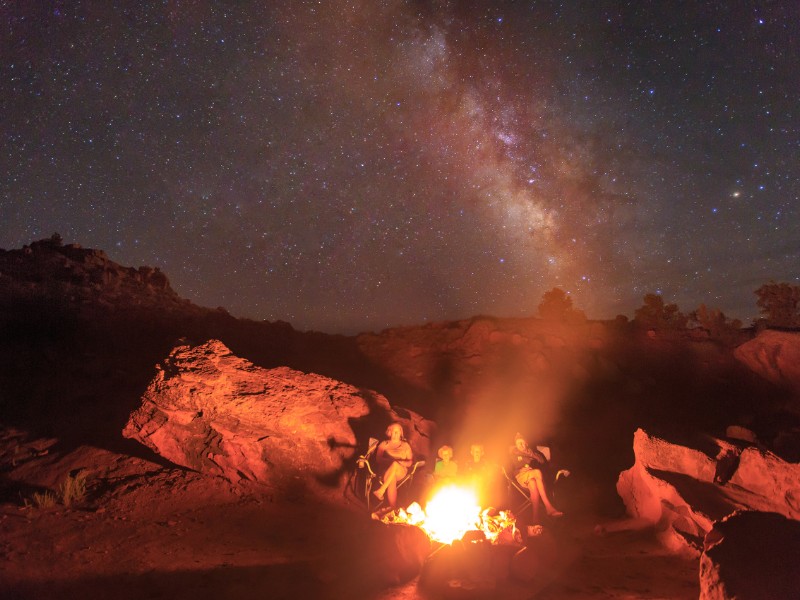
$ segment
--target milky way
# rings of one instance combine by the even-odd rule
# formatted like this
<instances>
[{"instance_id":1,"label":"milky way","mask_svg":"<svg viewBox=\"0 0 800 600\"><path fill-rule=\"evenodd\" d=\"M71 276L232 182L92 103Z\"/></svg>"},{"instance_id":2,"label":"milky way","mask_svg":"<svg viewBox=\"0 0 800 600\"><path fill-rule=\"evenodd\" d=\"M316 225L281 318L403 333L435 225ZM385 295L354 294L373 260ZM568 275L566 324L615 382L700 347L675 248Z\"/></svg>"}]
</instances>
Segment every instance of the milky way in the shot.
<instances>
[{"instance_id":1,"label":"milky way","mask_svg":"<svg viewBox=\"0 0 800 600\"><path fill-rule=\"evenodd\" d=\"M279 3L218 1L112 2L99 1L3 3L0 248L16 248L59 231L65 241L103 249L118 263L161 267L179 294L203 306L225 306L234 316L289 321L298 328L347 333L478 315L533 316L544 291L560 286L591 319L633 314L647 292L658 292L687 312L704 303L748 322L757 312L753 291L768 280L800 282L800 3L786 2L725 3L328 1Z\"/></svg>"}]
</instances>

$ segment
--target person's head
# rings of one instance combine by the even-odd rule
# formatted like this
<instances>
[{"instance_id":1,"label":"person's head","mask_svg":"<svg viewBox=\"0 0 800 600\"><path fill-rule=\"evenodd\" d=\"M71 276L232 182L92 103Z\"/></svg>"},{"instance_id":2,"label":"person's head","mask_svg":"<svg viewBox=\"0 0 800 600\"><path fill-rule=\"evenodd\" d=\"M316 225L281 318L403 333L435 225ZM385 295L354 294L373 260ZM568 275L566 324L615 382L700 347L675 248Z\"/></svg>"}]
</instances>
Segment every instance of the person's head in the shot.
<instances>
[{"instance_id":1,"label":"person's head","mask_svg":"<svg viewBox=\"0 0 800 600\"><path fill-rule=\"evenodd\" d=\"M438 454L439 458L443 460L444 462L448 462L452 459L453 455L453 449L447 445L442 445L438 450Z\"/></svg>"},{"instance_id":2,"label":"person's head","mask_svg":"<svg viewBox=\"0 0 800 600\"><path fill-rule=\"evenodd\" d=\"M515 436L514 441L516 448L521 451L524 451L528 449L527 443L523 436L518 432Z\"/></svg>"},{"instance_id":3,"label":"person's head","mask_svg":"<svg viewBox=\"0 0 800 600\"><path fill-rule=\"evenodd\" d=\"M387 437L394 441L399 441L403 436L403 430L402 426L398 423L392 423L387 427L386 432Z\"/></svg>"},{"instance_id":4,"label":"person's head","mask_svg":"<svg viewBox=\"0 0 800 600\"><path fill-rule=\"evenodd\" d=\"M485 453L483 444L472 444L470 447L470 453L472 457L474 462L480 462Z\"/></svg>"}]
</instances>

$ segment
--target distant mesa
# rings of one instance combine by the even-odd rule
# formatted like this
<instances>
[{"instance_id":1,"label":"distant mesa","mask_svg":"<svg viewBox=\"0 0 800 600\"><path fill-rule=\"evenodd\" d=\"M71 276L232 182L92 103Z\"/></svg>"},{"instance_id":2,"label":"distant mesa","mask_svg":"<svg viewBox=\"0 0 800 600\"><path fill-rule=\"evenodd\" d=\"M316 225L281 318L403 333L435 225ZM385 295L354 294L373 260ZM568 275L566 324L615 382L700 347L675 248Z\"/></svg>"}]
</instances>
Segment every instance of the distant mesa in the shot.
<instances>
[{"instance_id":1,"label":"distant mesa","mask_svg":"<svg viewBox=\"0 0 800 600\"><path fill-rule=\"evenodd\" d=\"M142 266L138 268L124 267L109 259L104 250L86 249L77 244L61 245L59 240L51 238L31 243L18 250L0 250L0 301L8 302L21 297L36 299L55 298L76 305L99 305L107 308L122 307L156 307L167 310L179 308L183 311L189 303L179 297L172 288L166 275L157 268Z\"/></svg>"}]
</instances>

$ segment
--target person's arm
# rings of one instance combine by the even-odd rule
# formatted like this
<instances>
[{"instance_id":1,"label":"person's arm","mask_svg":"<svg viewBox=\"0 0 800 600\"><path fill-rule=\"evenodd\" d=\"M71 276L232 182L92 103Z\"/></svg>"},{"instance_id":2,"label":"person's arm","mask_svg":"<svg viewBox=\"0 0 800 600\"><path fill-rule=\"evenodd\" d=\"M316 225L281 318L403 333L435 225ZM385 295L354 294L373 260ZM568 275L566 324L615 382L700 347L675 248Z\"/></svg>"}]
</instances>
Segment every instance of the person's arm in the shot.
<instances>
[{"instance_id":1,"label":"person's arm","mask_svg":"<svg viewBox=\"0 0 800 600\"><path fill-rule=\"evenodd\" d=\"M381 441L377 447L376 454L376 458L381 461L386 459L387 454L386 447L386 441Z\"/></svg>"},{"instance_id":2,"label":"person's arm","mask_svg":"<svg viewBox=\"0 0 800 600\"><path fill-rule=\"evenodd\" d=\"M515 464L515 469L521 468L526 462L531 463L542 464L546 463L546 459L542 453L537 450L533 450L528 447L523 451L513 446L510 450L512 456Z\"/></svg>"},{"instance_id":3,"label":"person's arm","mask_svg":"<svg viewBox=\"0 0 800 600\"><path fill-rule=\"evenodd\" d=\"M412 461L412 453L410 445L407 443L403 443L395 452L391 452L387 451L386 454L396 461L405 466L410 466Z\"/></svg>"},{"instance_id":4,"label":"person's arm","mask_svg":"<svg viewBox=\"0 0 800 600\"><path fill-rule=\"evenodd\" d=\"M536 449L529 449L530 453L530 458L534 461L541 465L545 464L548 461L543 453Z\"/></svg>"}]
</instances>

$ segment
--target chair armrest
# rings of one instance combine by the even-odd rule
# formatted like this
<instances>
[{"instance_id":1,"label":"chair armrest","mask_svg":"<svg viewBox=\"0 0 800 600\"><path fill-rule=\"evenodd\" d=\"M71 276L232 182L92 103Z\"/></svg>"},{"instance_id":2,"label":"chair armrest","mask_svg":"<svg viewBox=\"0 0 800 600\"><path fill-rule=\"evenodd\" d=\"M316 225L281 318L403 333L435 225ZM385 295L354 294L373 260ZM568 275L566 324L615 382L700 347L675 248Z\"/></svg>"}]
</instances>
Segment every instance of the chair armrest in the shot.
<instances>
[{"instance_id":1,"label":"chair armrest","mask_svg":"<svg viewBox=\"0 0 800 600\"><path fill-rule=\"evenodd\" d=\"M377 476L372 468L367 455L360 455L357 460L357 467L361 469L366 468L371 478Z\"/></svg>"},{"instance_id":2,"label":"chair armrest","mask_svg":"<svg viewBox=\"0 0 800 600\"><path fill-rule=\"evenodd\" d=\"M412 466L410 470L410 474L414 474L418 468L423 467L426 463L426 461L422 460L415 462Z\"/></svg>"}]
</instances>

